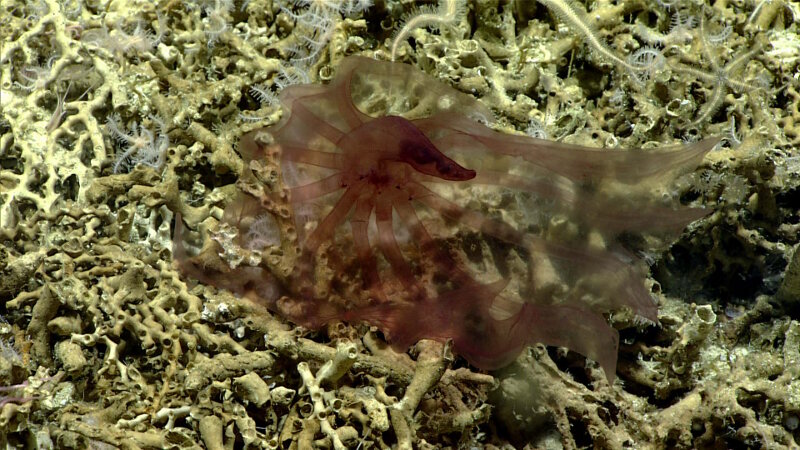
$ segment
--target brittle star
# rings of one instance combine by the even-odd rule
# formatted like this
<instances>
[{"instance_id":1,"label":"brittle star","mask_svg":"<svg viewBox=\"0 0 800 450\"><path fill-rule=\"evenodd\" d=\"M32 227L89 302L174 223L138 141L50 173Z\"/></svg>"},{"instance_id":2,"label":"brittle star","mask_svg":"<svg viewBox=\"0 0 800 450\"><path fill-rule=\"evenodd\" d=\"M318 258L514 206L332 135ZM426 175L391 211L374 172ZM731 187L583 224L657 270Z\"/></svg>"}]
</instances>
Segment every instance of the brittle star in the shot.
<instances>
[{"instance_id":1,"label":"brittle star","mask_svg":"<svg viewBox=\"0 0 800 450\"><path fill-rule=\"evenodd\" d=\"M764 43L763 39L758 39L754 46L750 49L742 52L735 57L722 67L711 53L705 31L705 19L701 19L700 28L700 34L702 42L703 55L711 66L711 71L706 71L686 65L670 65L676 72L688 74L708 84L713 85L713 90L703 106L697 116L688 126L696 126L709 119L712 114L718 110L729 90L733 90L737 92L750 92L759 88L745 82L734 79L742 70L746 62L753 58L755 54L763 48Z\"/></svg>"}]
</instances>

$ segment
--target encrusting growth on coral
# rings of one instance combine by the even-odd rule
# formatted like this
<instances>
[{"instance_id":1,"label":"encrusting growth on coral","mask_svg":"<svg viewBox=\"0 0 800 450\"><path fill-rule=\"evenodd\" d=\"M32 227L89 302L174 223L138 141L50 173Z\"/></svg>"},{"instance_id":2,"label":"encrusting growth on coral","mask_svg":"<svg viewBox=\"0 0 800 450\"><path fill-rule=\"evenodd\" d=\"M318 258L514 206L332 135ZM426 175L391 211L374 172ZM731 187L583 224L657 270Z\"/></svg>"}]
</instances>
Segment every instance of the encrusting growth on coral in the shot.
<instances>
[{"instance_id":1,"label":"encrusting growth on coral","mask_svg":"<svg viewBox=\"0 0 800 450\"><path fill-rule=\"evenodd\" d=\"M114 173L119 173L126 168L130 169L141 163L159 170L163 166L166 156L166 152L169 146L169 139L164 121L155 117L149 119L156 124L159 130L155 133L143 125L134 122L129 133L121 129L118 123L120 117L110 116L107 125L112 138L121 144L124 148L118 155L113 166Z\"/></svg>"}]
</instances>

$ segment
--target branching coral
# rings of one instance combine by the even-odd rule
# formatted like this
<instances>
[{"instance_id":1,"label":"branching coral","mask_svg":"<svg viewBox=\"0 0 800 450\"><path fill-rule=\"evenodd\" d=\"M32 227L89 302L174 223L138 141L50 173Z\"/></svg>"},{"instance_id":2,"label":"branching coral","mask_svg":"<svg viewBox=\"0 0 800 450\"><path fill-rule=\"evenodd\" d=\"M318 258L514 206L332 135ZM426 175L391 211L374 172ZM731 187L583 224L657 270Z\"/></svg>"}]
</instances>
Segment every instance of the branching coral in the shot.
<instances>
[{"instance_id":1,"label":"branching coral","mask_svg":"<svg viewBox=\"0 0 800 450\"><path fill-rule=\"evenodd\" d=\"M74 448L263 447L332 448L336 437L349 447L544 447L559 439L564 447L640 447L651 441L677 448L797 447L797 322L781 316L793 272L780 265L798 242L797 188L798 82L797 5L784 1L692 3L605 0L571 3L591 24L598 42L630 65L659 69L633 71L604 56L582 35L534 1L485 0L469 2L452 27L405 27L396 20L412 8L409 1L381 1L361 16L353 9L364 2L202 0L198 2L88 2L72 0L7 0L0 9L0 315L0 404L0 447ZM380 130L373 118L401 114L445 156L475 178L463 181L432 179L402 159L384 165L410 167L411 178L436 194L408 201L434 244L425 248L393 207L390 233L427 297L415 304L382 249L375 205L365 231L387 305L371 299L355 246L357 205L310 259L301 249L346 189L301 204L292 200L293 191L328 170L289 157L275 137L280 90L331 79L346 54L390 59L392 34L408 30L408 42L397 40L397 57L492 108L495 129L522 130L538 120L554 141L592 146L645 148L706 135L726 135L726 145L704 158L704 170L684 179L678 190L682 202L704 203L714 214L687 230L668 253L652 252L649 233L612 233L592 222L594 204L609 211L647 205L671 206L672 190L642 191L613 177L575 181L495 150L499 133L478 136L486 146L471 154L461 150L482 127L466 119L464 133L440 128L446 121L425 119L441 100L421 95L439 87L428 79L402 87L361 69L353 77L350 98L340 94L335 104L354 104ZM613 253L642 273L636 254L645 248L661 327L622 329L636 322L615 306L610 322L621 332L620 381L608 386L602 369L574 353L538 345L514 367L533 391L545 385L545 395L529 396L512 385L490 404L487 393L504 372L477 373L443 343L425 340L398 354L385 345L387 334L355 324L365 308L382 306L400 324L399 309L446 312L420 323L454 317L493 294L483 287L507 281L488 313L551 293L554 301L588 301L600 311L608 307L596 280L568 270L570 261L492 236L494 229L476 230L474 218L505 223L525 236ZM234 297L256 286L261 297L289 307L326 299L352 326L337 322L318 330L288 324ZM170 245L176 213L187 243L209 232L193 273L182 277L171 265ZM105 126L112 118L119 133L154 149L169 136L169 146L159 170L115 161L133 147ZM452 217L424 203L445 200L470 214ZM302 382L310 373L324 397L319 409ZM253 135L255 154L235 143L256 126L274 125ZM560 180L559 198L532 189L531 176L543 187ZM303 296L300 266L313 278L312 297ZM327 419L337 436L326 434L314 411L327 409ZM454 321L456 331L493 322L482 320ZM313 22L322 16L333 26L313 35ZM311 109L328 122L338 109ZM464 291L464 302L435 304ZM182 280L196 274L210 281L196 285ZM473 281L474 291L447 282L456 281ZM588 153L610 158L621 150Z\"/></svg>"}]
</instances>

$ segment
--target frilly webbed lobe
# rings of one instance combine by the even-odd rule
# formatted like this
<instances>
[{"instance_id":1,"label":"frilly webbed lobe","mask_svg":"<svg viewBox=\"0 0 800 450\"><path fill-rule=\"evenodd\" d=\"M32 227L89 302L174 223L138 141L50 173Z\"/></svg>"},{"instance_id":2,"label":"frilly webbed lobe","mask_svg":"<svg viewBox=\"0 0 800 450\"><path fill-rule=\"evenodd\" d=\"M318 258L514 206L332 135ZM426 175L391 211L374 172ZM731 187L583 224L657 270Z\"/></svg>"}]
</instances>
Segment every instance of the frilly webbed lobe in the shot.
<instances>
[{"instance_id":1,"label":"frilly webbed lobe","mask_svg":"<svg viewBox=\"0 0 800 450\"><path fill-rule=\"evenodd\" d=\"M623 310L655 323L658 309L644 283L646 268L638 255L668 242L687 225L707 212L678 206L666 186L679 172L694 169L717 141L712 139L680 147L650 150L601 150L501 133L486 126L493 114L473 97L457 91L407 65L351 57L344 60L331 84L289 86L280 94L285 113L279 124L243 136L240 148L246 160L278 154L299 246L293 272L284 279L289 295L276 300L274 291L257 287L262 273L264 283L275 283L268 270L243 265L206 274L181 248L175 255L188 274L260 302L300 325L316 328L332 321L365 322L379 327L396 347L404 350L420 339L453 340L455 350L475 366L489 370L508 364L527 345L539 342L568 348L600 362L610 380L614 376L619 338L603 314ZM222 222L237 230L238 244L245 249L250 224L267 210L250 193L241 192ZM272 136L267 144L256 137L265 132Z\"/></svg>"}]
</instances>

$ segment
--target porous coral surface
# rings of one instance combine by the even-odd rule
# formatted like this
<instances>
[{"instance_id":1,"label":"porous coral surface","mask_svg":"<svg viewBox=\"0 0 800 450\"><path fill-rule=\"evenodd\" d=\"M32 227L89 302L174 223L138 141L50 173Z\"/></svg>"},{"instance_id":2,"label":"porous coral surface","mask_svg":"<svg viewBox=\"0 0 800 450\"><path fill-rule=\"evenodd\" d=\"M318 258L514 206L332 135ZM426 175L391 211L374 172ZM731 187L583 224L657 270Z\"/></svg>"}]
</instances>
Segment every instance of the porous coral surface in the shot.
<instances>
[{"instance_id":1,"label":"porous coral surface","mask_svg":"<svg viewBox=\"0 0 800 450\"><path fill-rule=\"evenodd\" d=\"M158 1L8 0L0 9L0 447L34 448L797 448L800 438L800 257L796 253L800 228L799 123L800 4L791 1L713 2L636 0L584 2L501 0L423 2L397 1ZM243 134L277 123L282 114L276 96L289 84L327 83L348 54L407 63L476 98L495 115L495 129L595 147L653 148L717 136L724 140L692 175L678 179L670 195L713 212L689 227L668 249L642 256L650 265L648 286L659 306L658 325L640 324L623 311L606 318L621 334L617 379L610 385L598 365L562 348L533 346L506 368L488 373L471 367L445 344L423 340L404 353L389 349L380 331L358 324L334 324L316 332L297 327L225 290L195 282L174 267L172 237L178 214L199 254L220 248L218 264L268 266L275 282L261 287L266 295L278 295L293 269L292 222L279 204L261 206L275 213L256 228L268 251L239 252L223 222L223 209L248 185L236 182L246 169L279 192L283 176L277 155L245 168L236 145ZM532 200L475 189L475 208L514 224L533 223ZM473 233L444 244L472 249L473 263L496 273L493 242ZM387 98L376 93L371 102L413 102L413 98ZM414 21L414 9L443 16Z\"/></svg>"}]
</instances>

